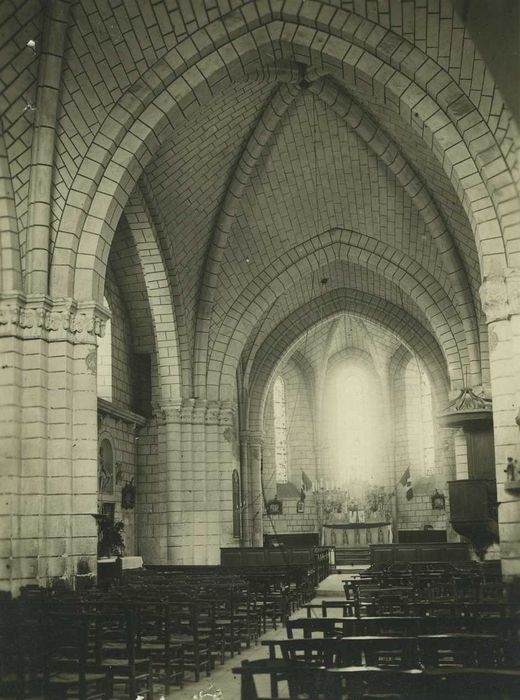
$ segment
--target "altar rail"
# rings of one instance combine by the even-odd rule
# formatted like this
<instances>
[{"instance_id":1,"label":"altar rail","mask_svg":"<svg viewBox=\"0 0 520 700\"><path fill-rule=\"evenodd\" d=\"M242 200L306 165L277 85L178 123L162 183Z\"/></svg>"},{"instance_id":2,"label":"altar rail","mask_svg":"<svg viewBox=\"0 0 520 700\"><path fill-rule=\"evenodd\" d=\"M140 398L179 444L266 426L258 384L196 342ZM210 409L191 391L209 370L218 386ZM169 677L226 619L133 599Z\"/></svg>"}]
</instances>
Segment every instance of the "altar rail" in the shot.
<instances>
[{"instance_id":1,"label":"altar rail","mask_svg":"<svg viewBox=\"0 0 520 700\"><path fill-rule=\"evenodd\" d=\"M239 567L243 568L252 567L263 567L267 568L278 567L311 567L314 571L315 579L317 584L329 575L329 547L321 547L300 548L292 547L274 548L252 547L238 547L236 548L221 548L221 565L225 567Z\"/></svg>"},{"instance_id":2,"label":"altar rail","mask_svg":"<svg viewBox=\"0 0 520 700\"><path fill-rule=\"evenodd\" d=\"M305 532L301 533L288 533L264 534L264 547L280 547L278 546L297 548L303 548L316 547L320 545L320 534L316 532Z\"/></svg>"},{"instance_id":3,"label":"altar rail","mask_svg":"<svg viewBox=\"0 0 520 700\"><path fill-rule=\"evenodd\" d=\"M468 544L464 543L414 544L396 544L374 545L370 545L370 557L371 565L385 565L397 563L430 562L441 562L458 563L470 560L470 549Z\"/></svg>"}]
</instances>

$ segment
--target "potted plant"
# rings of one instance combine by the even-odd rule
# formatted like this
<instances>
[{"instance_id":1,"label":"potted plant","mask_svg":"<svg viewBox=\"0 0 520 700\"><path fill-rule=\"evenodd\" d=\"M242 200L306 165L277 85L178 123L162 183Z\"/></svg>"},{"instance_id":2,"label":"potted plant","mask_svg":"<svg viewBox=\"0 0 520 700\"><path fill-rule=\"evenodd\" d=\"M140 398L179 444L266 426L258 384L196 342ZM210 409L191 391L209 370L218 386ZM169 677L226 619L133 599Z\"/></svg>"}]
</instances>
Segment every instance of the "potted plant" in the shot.
<instances>
[{"instance_id":1,"label":"potted plant","mask_svg":"<svg viewBox=\"0 0 520 700\"><path fill-rule=\"evenodd\" d=\"M80 558L77 564L77 569L75 579L75 590L86 590L94 586L95 580L95 576L90 570L89 562L87 558Z\"/></svg>"},{"instance_id":2,"label":"potted plant","mask_svg":"<svg viewBox=\"0 0 520 700\"><path fill-rule=\"evenodd\" d=\"M117 521L113 522L106 514L94 514L98 527L98 556L101 558L115 556L119 557L123 556L125 547L123 535L124 527L123 521Z\"/></svg>"}]
</instances>

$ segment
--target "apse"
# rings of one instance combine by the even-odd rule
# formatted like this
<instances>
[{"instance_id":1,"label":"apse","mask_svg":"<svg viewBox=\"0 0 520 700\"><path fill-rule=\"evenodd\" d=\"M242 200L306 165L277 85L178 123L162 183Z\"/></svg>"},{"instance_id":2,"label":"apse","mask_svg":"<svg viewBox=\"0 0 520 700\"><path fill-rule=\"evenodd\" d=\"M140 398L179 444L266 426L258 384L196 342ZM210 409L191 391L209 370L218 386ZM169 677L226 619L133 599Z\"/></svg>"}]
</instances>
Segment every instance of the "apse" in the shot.
<instances>
[{"instance_id":1,"label":"apse","mask_svg":"<svg viewBox=\"0 0 520 700\"><path fill-rule=\"evenodd\" d=\"M319 529L332 518L338 521L377 520L391 524L394 533L434 526L444 531L448 527L445 510L432 517L431 496L436 490L444 493L454 470L452 444L435 420L446 389L432 373L428 361L408 345L399 335L368 316L348 310L314 323L286 350L275 369L265 403L263 422L264 432L262 486L266 500L276 498L285 505L283 527L292 530ZM298 503L304 501L305 519L297 510ZM273 524L266 518L263 529L270 530Z\"/></svg>"}]
</instances>

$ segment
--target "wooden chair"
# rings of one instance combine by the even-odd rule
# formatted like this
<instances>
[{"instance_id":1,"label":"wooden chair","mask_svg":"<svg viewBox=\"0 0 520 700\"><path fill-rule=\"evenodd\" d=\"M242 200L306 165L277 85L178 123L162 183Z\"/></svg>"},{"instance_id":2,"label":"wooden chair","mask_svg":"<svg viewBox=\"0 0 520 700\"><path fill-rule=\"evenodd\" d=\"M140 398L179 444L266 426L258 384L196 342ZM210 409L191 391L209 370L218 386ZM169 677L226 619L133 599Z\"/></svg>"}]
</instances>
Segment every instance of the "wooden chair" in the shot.
<instances>
[{"instance_id":1,"label":"wooden chair","mask_svg":"<svg viewBox=\"0 0 520 700\"><path fill-rule=\"evenodd\" d=\"M174 602L170 601L170 642L174 644L181 644L184 651L184 670L193 672L195 681L200 681L201 670L209 677L211 669L211 658L208 638L201 634L199 628L199 608L196 603Z\"/></svg>"},{"instance_id":2,"label":"wooden chair","mask_svg":"<svg viewBox=\"0 0 520 700\"><path fill-rule=\"evenodd\" d=\"M341 656L348 659L348 665L363 665L393 668L414 668L418 666L418 659L417 642L415 637L381 636L364 636L343 638L339 641L347 647Z\"/></svg>"},{"instance_id":3,"label":"wooden chair","mask_svg":"<svg viewBox=\"0 0 520 700\"><path fill-rule=\"evenodd\" d=\"M337 700L357 700L362 698L366 700L417 700L422 697L423 679L423 673L421 669L385 669L377 667L359 666L341 668L327 669L327 679L328 697Z\"/></svg>"},{"instance_id":4,"label":"wooden chair","mask_svg":"<svg viewBox=\"0 0 520 700\"><path fill-rule=\"evenodd\" d=\"M261 643L269 648L269 656L270 662L281 658L286 664L303 663L309 665L328 668L331 667L344 665L343 660L342 653L344 649L341 644L341 640L330 638L309 638L302 639L262 640ZM281 654L277 656L277 648Z\"/></svg>"},{"instance_id":5,"label":"wooden chair","mask_svg":"<svg viewBox=\"0 0 520 700\"><path fill-rule=\"evenodd\" d=\"M43 689L44 656L43 651L44 647L41 620L39 609L27 609L20 599L12 600L6 597L0 600L0 697L14 697L18 700L42 697Z\"/></svg>"},{"instance_id":6,"label":"wooden chair","mask_svg":"<svg viewBox=\"0 0 520 700\"><path fill-rule=\"evenodd\" d=\"M356 633L361 635L372 636L398 636L413 637L420 633L425 633L430 630L424 631L422 626L426 619L415 616L391 616L386 615L380 616L363 617L357 620Z\"/></svg>"},{"instance_id":7,"label":"wooden chair","mask_svg":"<svg viewBox=\"0 0 520 700\"><path fill-rule=\"evenodd\" d=\"M462 633L452 634L422 635L417 638L420 662L427 668L457 667L470 667L491 668L500 666L504 664L504 642L498 637L493 635Z\"/></svg>"},{"instance_id":8,"label":"wooden chair","mask_svg":"<svg viewBox=\"0 0 520 700\"><path fill-rule=\"evenodd\" d=\"M209 600L201 599L199 602L199 633L202 639L206 639L210 650L211 669L215 669L215 664L218 659L221 665L225 663L225 653L226 649L224 627L221 625L217 624L216 608L216 604L214 600ZM259 630L256 630L260 634Z\"/></svg>"},{"instance_id":9,"label":"wooden chair","mask_svg":"<svg viewBox=\"0 0 520 700\"><path fill-rule=\"evenodd\" d=\"M424 673L424 686L422 696L425 700L515 700L520 697L520 669L513 669L445 668L443 669L427 669Z\"/></svg>"},{"instance_id":10,"label":"wooden chair","mask_svg":"<svg viewBox=\"0 0 520 700\"><path fill-rule=\"evenodd\" d=\"M312 638L317 636L326 637L340 637L351 636L356 633L356 628L357 618L350 617L338 618L327 617L323 618L299 618L287 621L286 626L288 638L293 640L295 631L299 631L303 636L303 638Z\"/></svg>"},{"instance_id":11,"label":"wooden chair","mask_svg":"<svg viewBox=\"0 0 520 700\"><path fill-rule=\"evenodd\" d=\"M138 624L136 610L129 607L123 611L109 613L105 612L95 614L96 639L95 650L95 659L97 664L111 673L114 687L117 691L130 700L135 700L138 693L149 699L153 698L153 669L150 657L139 655L138 638Z\"/></svg>"},{"instance_id":12,"label":"wooden chair","mask_svg":"<svg viewBox=\"0 0 520 700\"><path fill-rule=\"evenodd\" d=\"M182 688L184 684L184 647L182 643L174 643L171 639L171 626L169 606L161 601L148 601L139 602L139 620L138 651L139 655L150 658L152 664L153 676L154 681L164 686L164 693L168 694L172 685L176 685Z\"/></svg>"},{"instance_id":13,"label":"wooden chair","mask_svg":"<svg viewBox=\"0 0 520 700\"><path fill-rule=\"evenodd\" d=\"M336 600L324 600L320 603L311 603L304 606L306 610L307 616L309 618L317 615L323 617L327 617L331 613L336 617L340 616L345 617L354 617L356 612L356 606L354 601Z\"/></svg>"},{"instance_id":14,"label":"wooden chair","mask_svg":"<svg viewBox=\"0 0 520 700\"><path fill-rule=\"evenodd\" d=\"M113 697L112 690L112 680L110 674L96 664L92 664L89 659L89 622L86 617L77 615L72 617L65 614L47 613L44 622L45 634L44 700L68 700L73 698L77 700L109 700Z\"/></svg>"},{"instance_id":15,"label":"wooden chair","mask_svg":"<svg viewBox=\"0 0 520 700\"><path fill-rule=\"evenodd\" d=\"M325 669L315 666L308 666L304 664L288 664L282 660L274 661L263 659L251 662L244 660L241 666L233 668L233 673L241 677L241 700L273 700L279 697L280 685L287 684L288 695L283 696L293 699L305 697L309 700L330 700L330 696L327 695L324 680ZM265 678L264 688L262 688L261 678ZM269 685L270 692L266 691Z\"/></svg>"}]
</instances>

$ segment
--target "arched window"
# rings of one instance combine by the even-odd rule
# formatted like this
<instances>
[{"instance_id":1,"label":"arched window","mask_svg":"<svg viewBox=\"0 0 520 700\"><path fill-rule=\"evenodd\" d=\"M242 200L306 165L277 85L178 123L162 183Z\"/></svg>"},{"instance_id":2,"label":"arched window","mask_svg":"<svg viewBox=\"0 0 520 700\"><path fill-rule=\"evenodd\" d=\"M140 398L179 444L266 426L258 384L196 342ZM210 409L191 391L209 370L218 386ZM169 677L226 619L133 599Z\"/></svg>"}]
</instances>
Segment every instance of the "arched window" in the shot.
<instances>
[{"instance_id":1,"label":"arched window","mask_svg":"<svg viewBox=\"0 0 520 700\"><path fill-rule=\"evenodd\" d=\"M111 322L109 318L106 323L104 335L98 339L97 358L97 393L98 397L112 402L112 341ZM105 307L110 308L106 298L103 299Z\"/></svg>"},{"instance_id":2,"label":"arched window","mask_svg":"<svg viewBox=\"0 0 520 700\"><path fill-rule=\"evenodd\" d=\"M434 443L432 398L431 387L427 375L416 360L412 359L407 365L404 376L405 384L405 395L407 428L408 454L411 468L421 475L428 476L434 474Z\"/></svg>"},{"instance_id":3,"label":"arched window","mask_svg":"<svg viewBox=\"0 0 520 700\"><path fill-rule=\"evenodd\" d=\"M232 496L233 518L233 538L241 538L241 509L240 486L240 478L237 470L235 469L232 474Z\"/></svg>"},{"instance_id":4,"label":"arched window","mask_svg":"<svg viewBox=\"0 0 520 700\"><path fill-rule=\"evenodd\" d=\"M287 483L288 479L287 458L287 432L286 409L286 393L284 380L278 376L274 383L273 390L274 433L275 451L276 479L277 483Z\"/></svg>"},{"instance_id":5,"label":"arched window","mask_svg":"<svg viewBox=\"0 0 520 700\"><path fill-rule=\"evenodd\" d=\"M364 362L360 362L354 359L345 359L331 369L328 379L327 408L328 414L327 419L329 434L331 475L336 486L348 482L362 482L379 476L378 471L382 458L381 441L382 437L380 388L375 370Z\"/></svg>"}]
</instances>

